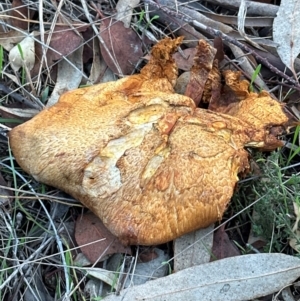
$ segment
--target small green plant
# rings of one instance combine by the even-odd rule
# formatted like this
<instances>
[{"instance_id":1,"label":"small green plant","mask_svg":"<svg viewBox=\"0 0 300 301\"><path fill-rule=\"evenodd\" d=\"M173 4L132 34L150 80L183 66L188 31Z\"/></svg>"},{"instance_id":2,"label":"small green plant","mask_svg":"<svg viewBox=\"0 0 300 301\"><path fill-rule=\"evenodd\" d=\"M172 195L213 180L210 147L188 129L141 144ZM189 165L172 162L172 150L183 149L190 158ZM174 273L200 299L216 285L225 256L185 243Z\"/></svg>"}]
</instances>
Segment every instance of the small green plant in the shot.
<instances>
[{"instance_id":1,"label":"small green plant","mask_svg":"<svg viewBox=\"0 0 300 301\"><path fill-rule=\"evenodd\" d=\"M280 151L275 151L268 155L256 153L256 162L259 166L261 175L251 181L240 186L238 191L235 196L235 203L241 212L241 224L246 220L250 220L252 233L256 237L261 237L265 240L266 244L264 248L265 252L280 252L287 247L290 238L295 236L293 229L295 218L293 204L300 194L300 181L294 181L298 177L294 175L292 171L283 168L281 160L282 155ZM254 204L246 212L242 210L250 204Z\"/></svg>"},{"instance_id":2,"label":"small green plant","mask_svg":"<svg viewBox=\"0 0 300 301\"><path fill-rule=\"evenodd\" d=\"M154 21L158 19L159 17L158 15L154 15L148 22L147 19L145 17L145 12L146 11L142 10L141 11L139 14L139 20L137 21L137 25L138 29L142 24L145 19L146 22L143 23L147 23L146 24L144 28L145 29L147 29L153 22Z\"/></svg>"},{"instance_id":3,"label":"small green plant","mask_svg":"<svg viewBox=\"0 0 300 301\"><path fill-rule=\"evenodd\" d=\"M287 160L287 164L288 166L295 157L296 156L300 154L300 146L292 148L291 147ZM300 134L299 136L300 130L300 126L298 125L295 130L294 136L293 137L292 146L296 146L298 141L300 140ZM299 142L298 143L299 145Z\"/></svg>"},{"instance_id":4,"label":"small green plant","mask_svg":"<svg viewBox=\"0 0 300 301\"><path fill-rule=\"evenodd\" d=\"M23 86L25 84L25 80L26 76L25 73L25 69L23 65L21 73L21 82ZM23 61L24 61L24 54L22 48L20 44L17 44L18 50Z\"/></svg>"},{"instance_id":5,"label":"small green plant","mask_svg":"<svg viewBox=\"0 0 300 301\"><path fill-rule=\"evenodd\" d=\"M171 275L172 273L172 269L169 261L165 261L160 264L164 265L168 265L168 275Z\"/></svg>"},{"instance_id":6,"label":"small green plant","mask_svg":"<svg viewBox=\"0 0 300 301\"><path fill-rule=\"evenodd\" d=\"M139 19L137 23L138 27L141 25L145 15L145 11L143 10L142 9L139 15Z\"/></svg>"},{"instance_id":7,"label":"small green plant","mask_svg":"<svg viewBox=\"0 0 300 301\"><path fill-rule=\"evenodd\" d=\"M147 24L147 26L148 26L153 23L153 21L157 20L158 18L159 20L159 16L158 15L154 15L156 16L153 16Z\"/></svg>"},{"instance_id":8,"label":"small green plant","mask_svg":"<svg viewBox=\"0 0 300 301\"><path fill-rule=\"evenodd\" d=\"M261 70L261 64L259 64L256 68L253 74L252 73L251 81L249 86L249 90L250 92L254 92L254 87L253 85L257 77Z\"/></svg>"},{"instance_id":9,"label":"small green plant","mask_svg":"<svg viewBox=\"0 0 300 301\"><path fill-rule=\"evenodd\" d=\"M41 98L40 96L42 103L46 103L47 100L49 96L49 86L46 86L45 89L44 88L41 94Z\"/></svg>"},{"instance_id":10,"label":"small green plant","mask_svg":"<svg viewBox=\"0 0 300 301\"><path fill-rule=\"evenodd\" d=\"M24 122L25 121L19 120L21 119L11 118L4 118L0 117L0 123L18 123L20 124Z\"/></svg>"}]
</instances>

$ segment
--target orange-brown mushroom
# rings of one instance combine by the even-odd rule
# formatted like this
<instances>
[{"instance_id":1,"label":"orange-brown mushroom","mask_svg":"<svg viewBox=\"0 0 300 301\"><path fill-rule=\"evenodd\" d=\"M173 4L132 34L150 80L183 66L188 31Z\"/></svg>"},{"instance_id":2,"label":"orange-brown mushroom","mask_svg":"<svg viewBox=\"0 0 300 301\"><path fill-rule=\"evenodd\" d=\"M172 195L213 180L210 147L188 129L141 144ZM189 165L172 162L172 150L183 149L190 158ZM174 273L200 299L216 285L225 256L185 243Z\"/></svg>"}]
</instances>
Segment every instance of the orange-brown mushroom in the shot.
<instances>
[{"instance_id":1,"label":"orange-brown mushroom","mask_svg":"<svg viewBox=\"0 0 300 301\"><path fill-rule=\"evenodd\" d=\"M248 169L248 155L245 146L268 147L274 148L281 144L268 130L269 124L261 124L257 126L247 120L247 116L232 116L207 110L196 108L191 98L174 93L173 89L177 76L177 69L171 55L181 42L181 38L163 40L153 47L151 60L138 75L133 75L116 81L75 90L63 94L57 104L44 110L31 120L13 129L9 136L12 149L16 159L20 166L37 180L65 191L80 201L97 215L111 232L117 236L126 244L141 244L148 245L164 243L196 229L207 226L221 218L233 193L239 173ZM289 120L275 100L270 100L270 109L275 117L273 125L283 125Z\"/></svg>"}]
</instances>

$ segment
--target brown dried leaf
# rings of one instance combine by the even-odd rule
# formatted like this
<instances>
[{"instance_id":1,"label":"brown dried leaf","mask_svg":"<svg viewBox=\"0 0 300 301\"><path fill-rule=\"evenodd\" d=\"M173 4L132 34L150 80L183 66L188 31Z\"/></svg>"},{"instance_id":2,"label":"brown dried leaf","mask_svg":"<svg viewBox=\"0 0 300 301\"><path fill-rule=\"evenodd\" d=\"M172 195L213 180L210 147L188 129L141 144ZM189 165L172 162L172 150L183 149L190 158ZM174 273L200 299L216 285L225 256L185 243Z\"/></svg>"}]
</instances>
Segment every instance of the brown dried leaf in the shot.
<instances>
[{"instance_id":1,"label":"brown dried leaf","mask_svg":"<svg viewBox=\"0 0 300 301\"><path fill-rule=\"evenodd\" d=\"M92 213L85 213L87 214L80 215L77 219L75 229L75 238L78 245L79 245L82 252L89 260L92 264L102 259L107 255L118 253L122 253L131 254L131 249L122 245L118 239L118 238L111 234L111 233L103 224L99 218Z\"/></svg>"},{"instance_id":2,"label":"brown dried leaf","mask_svg":"<svg viewBox=\"0 0 300 301\"><path fill-rule=\"evenodd\" d=\"M153 260L157 258L158 256L157 252L153 248L149 249L148 248L144 250L139 254L138 260L139 258L139 262L145 263Z\"/></svg>"},{"instance_id":3,"label":"brown dried leaf","mask_svg":"<svg viewBox=\"0 0 300 301\"><path fill-rule=\"evenodd\" d=\"M11 25L13 26L25 30L29 29L30 21L34 13L34 11L29 9L28 5L25 5L22 0L13 0L12 3L11 14L13 18L11 20Z\"/></svg>"},{"instance_id":4,"label":"brown dried leaf","mask_svg":"<svg viewBox=\"0 0 300 301\"><path fill-rule=\"evenodd\" d=\"M72 28L66 25L56 25L53 32L51 36L51 40L49 45L50 47L47 52L47 65L50 66L56 61L60 60L63 56L67 56L75 51L81 45L83 41L82 37L77 34ZM35 43L36 53L36 63L33 70L33 75L39 69L41 60L43 54L42 47L40 43ZM45 35L45 42L48 38L48 35ZM53 48L54 50L49 49Z\"/></svg>"},{"instance_id":5,"label":"brown dried leaf","mask_svg":"<svg viewBox=\"0 0 300 301\"><path fill-rule=\"evenodd\" d=\"M93 42L92 48L93 50L93 61L89 77L89 82L88 80L87 84L91 84L102 83L115 80L115 76L113 72L109 69L107 65L103 59L100 52L99 40L95 37L92 42Z\"/></svg>"},{"instance_id":6,"label":"brown dried leaf","mask_svg":"<svg viewBox=\"0 0 300 301\"><path fill-rule=\"evenodd\" d=\"M57 51L54 51L50 49L47 52L47 56L48 62L50 62L51 63L60 59L64 56L66 56L73 52L81 45L83 40L82 37L77 34L70 26L56 25L54 29L53 33L51 36L50 47ZM47 40L47 36L46 35L45 40Z\"/></svg>"},{"instance_id":7,"label":"brown dried leaf","mask_svg":"<svg viewBox=\"0 0 300 301\"><path fill-rule=\"evenodd\" d=\"M225 230L225 225L222 225L214 234L214 239L212 251L213 256L212 259L221 259L236 256L241 255L241 253L236 246L229 238L227 233Z\"/></svg>"},{"instance_id":8,"label":"brown dried leaf","mask_svg":"<svg viewBox=\"0 0 300 301\"><path fill-rule=\"evenodd\" d=\"M80 84L82 80L83 70L82 54L83 50L83 46L81 46L73 52L68 56L68 61L64 60L58 62L57 69L57 76L55 86L50 97L47 102L47 107L54 105L58 100L61 94L70 90L77 89ZM76 66L77 68L72 67ZM72 64L71 66L70 61Z\"/></svg>"},{"instance_id":9,"label":"brown dried leaf","mask_svg":"<svg viewBox=\"0 0 300 301\"><path fill-rule=\"evenodd\" d=\"M194 58L197 52L197 48L188 48L184 50L183 49L182 53L178 52L176 52L173 56L178 68L185 71L190 71L194 63Z\"/></svg>"},{"instance_id":10,"label":"brown dried leaf","mask_svg":"<svg viewBox=\"0 0 300 301\"><path fill-rule=\"evenodd\" d=\"M39 113L39 110L35 109L25 108L7 107L1 106L0 109L0 111L5 112L10 116L16 118L16 117L19 118L25 119L27 120L33 117Z\"/></svg>"},{"instance_id":11,"label":"brown dried leaf","mask_svg":"<svg viewBox=\"0 0 300 301\"><path fill-rule=\"evenodd\" d=\"M94 59L95 51L94 46L95 42L93 41L97 40L98 42L98 38L94 33L92 27L88 27L83 33L82 31L82 36L84 40L83 57L83 63L85 64L89 62L90 60ZM100 48L100 47L98 47L98 54L99 56Z\"/></svg>"},{"instance_id":12,"label":"brown dried leaf","mask_svg":"<svg viewBox=\"0 0 300 301\"><path fill-rule=\"evenodd\" d=\"M118 65L123 75L128 75L132 73L135 69L137 63L143 55L141 42L137 34L130 28L125 28L123 22L113 20L109 18L102 20L100 28L100 34L106 45L110 53L113 58L113 61L111 58L103 45L104 44L100 44L101 53L106 63L109 67L114 73L119 74L116 64Z\"/></svg>"},{"instance_id":13,"label":"brown dried leaf","mask_svg":"<svg viewBox=\"0 0 300 301\"><path fill-rule=\"evenodd\" d=\"M217 51L216 56L215 54L215 59L219 60L217 61L219 62L223 61L225 55L224 52L223 46L223 42L221 37L215 37L214 40L214 47Z\"/></svg>"},{"instance_id":14,"label":"brown dried leaf","mask_svg":"<svg viewBox=\"0 0 300 301\"><path fill-rule=\"evenodd\" d=\"M115 20L122 21L123 23L125 28L129 28L130 26L133 13L133 9L139 5L140 0L120 0L117 2L116 9L117 13L115 17L117 19Z\"/></svg>"}]
</instances>

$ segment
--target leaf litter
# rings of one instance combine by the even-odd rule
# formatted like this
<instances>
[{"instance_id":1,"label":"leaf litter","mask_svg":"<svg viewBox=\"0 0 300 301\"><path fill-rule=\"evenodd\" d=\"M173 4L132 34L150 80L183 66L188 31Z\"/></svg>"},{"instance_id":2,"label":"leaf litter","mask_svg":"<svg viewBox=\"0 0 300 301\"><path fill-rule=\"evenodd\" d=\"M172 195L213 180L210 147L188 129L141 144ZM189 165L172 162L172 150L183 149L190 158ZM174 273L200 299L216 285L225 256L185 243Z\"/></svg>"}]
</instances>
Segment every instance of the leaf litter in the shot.
<instances>
[{"instance_id":1,"label":"leaf litter","mask_svg":"<svg viewBox=\"0 0 300 301\"><path fill-rule=\"evenodd\" d=\"M236 112L232 114L234 114L238 111L236 106L238 102L237 101L238 98L240 98L240 93L229 85L222 85L221 90L220 89L219 91L220 87L216 87L212 88L211 85L206 84L201 93L203 93L208 96L207 97L208 101L207 102L210 108L211 109L215 109L219 107L223 108L219 111L223 113L226 108L224 107L228 106L231 108L231 112ZM58 56L57 60L53 59L47 57L47 65L43 66L41 70L51 70L51 74L47 74L49 75L45 77L41 77L40 73L39 75L39 79L37 83L39 86L40 84L39 80L43 80L45 85L48 83L52 84L56 82L56 72L55 67L61 58L64 58L64 56L69 54L74 50L76 50L75 44L70 48L64 52L64 49L67 49L67 45L63 41L63 35L58 45L54 46L53 49L56 50L57 49L59 53L64 53L63 56ZM172 3L161 1L156 2L159 3L163 5L166 10L159 10L160 16L159 22L163 22L167 19L168 13L172 12L173 7L171 6L175 3L173 1ZM230 33L233 37L236 33L231 29L230 25L226 27L224 23L220 22L219 21L220 26L222 24L221 28L224 28L224 33ZM12 40L6 38L1 40L0 39L0 44L10 45L10 48L16 44L16 42ZM189 36L191 34L195 36L199 36L200 34L196 29L195 31L195 27L189 25ZM81 84L85 84L85 82L87 79L89 74L85 75L87 68L86 70L87 65L84 65L83 77ZM13 29L4 34L7 38L12 33L16 36L20 35L17 30L15 34ZM124 61L127 61L132 67L132 58L129 53L129 55L125 57ZM252 6L256 6L256 3L252 2L249 4L248 11L248 15L250 11L250 15L251 14ZM73 6L73 2L68 8L68 12L72 11L72 9L78 10L78 7ZM219 100L217 96L212 101L214 93L219 93L221 92L222 97ZM64 77L66 88L62 88L62 93L67 90L70 88L67 88L68 82L67 78L65 78ZM242 97L248 96L250 95L248 91L245 91L247 90L247 86L245 86L245 90L241 93L245 96ZM271 63L278 67L277 60L278 62L278 58L275 54L275 60ZM274 5L268 9L268 14L274 11L274 7L278 7ZM294 68L297 70L295 71L299 70L297 66L297 59L298 61L297 57L294 61ZM36 70L31 72L33 78L39 73ZM43 54L41 50L40 49L40 54L37 56L39 60L41 59ZM184 6L179 6L180 9L187 9L188 6L182 5ZM297 102L294 106L293 110L297 113ZM137 18L134 16L132 16L132 22L136 22ZM143 48L142 54L139 59L144 55L145 51L144 45ZM131 74L135 68L138 66L134 66L134 69L131 69L131 71L126 74ZM74 88L80 84L79 82L75 83L74 81ZM154 12L150 12L150 16L152 13L152 16L156 14L155 10L152 11ZM246 16L245 23L247 28L247 26L248 16ZM181 19L175 17L176 20L179 24ZM40 42L36 42L37 49L38 47L39 49ZM269 86L276 85L273 83L268 83ZM189 78L186 83L186 85L190 83ZM212 81L213 85L219 81ZM201 106L205 106L204 102L201 102ZM180 58L181 57L181 53L176 55ZM223 59L219 59L218 63L220 64L222 60ZM186 299L187 295L185 295L181 298ZM76 25L78 19L74 18ZM36 10L36 8L31 6L31 9ZM192 240L190 243L193 244L196 242ZM154 5L153 2L150 1L150 5ZM175 8L173 12L179 12ZM82 38L78 46L82 44ZM251 75L251 71L248 71L248 75ZM247 76L247 73L243 73L243 76ZM32 97L30 101L36 101ZM225 56L225 60L228 60L228 56L227 58ZM243 266L243 263L240 263L240 266ZM19 41L24 38L20 37ZM75 64L70 61L71 65ZM165 13L169 8L169 12ZM173 22L170 26L174 26ZM247 60L247 58L243 58L243 60ZM284 67L280 67L282 71ZM114 73L120 74L120 72L116 72ZM236 82L240 82L239 78ZM146 13L148 13L146 8L145 6ZM220 14L219 17L222 17L222 14ZM74 39L76 40L77 39L74 35ZM184 67L188 70L189 70L188 67ZM184 88L183 87L184 93L186 88ZM122 44L124 45L127 43L125 42ZM260 42L263 44L265 41ZM258 12L257 8L255 12ZM14 26L18 26L16 23ZM185 26L185 28L188 28L188 26ZM123 37L119 37L120 40ZM200 38L196 38L197 41ZM63 47L60 50L59 47ZM228 51L225 53L228 55ZM267 53L267 56L269 56L269 53ZM190 59L191 62L194 59ZM46 69L49 67L50 65L50 69ZM104 9L106 9L105 6L104 4ZM73 44L72 40L70 43ZM227 111L230 112L229 108ZM173 255L177 256L176 253ZM119 46L122 43L120 42ZM124 58L122 57L121 61ZM68 62L68 59L65 61ZM68 74L67 73L66 77L68 76ZM44 79L45 79L47 80L45 82ZM13 2L17 3L17 1ZM49 7L51 8L51 4ZM63 6L63 10L65 9ZM266 9L264 12L266 13ZM249 17L250 21L251 17ZM188 35L186 31L187 37ZM80 37L81 33L79 33ZM251 39L251 35L249 35L250 37ZM227 43L225 40L225 44ZM114 58L118 59L118 57ZM232 69L233 65L231 65ZM206 81L202 79L204 82ZM182 276L183 278L186 276ZM267 290L265 293L267 294ZM52 92L51 88L50 91ZM27 23L30 24L30 22ZM55 51L53 52L56 53ZM239 74L238 77L240 76ZM45 297L46 299L46 294Z\"/></svg>"}]
</instances>

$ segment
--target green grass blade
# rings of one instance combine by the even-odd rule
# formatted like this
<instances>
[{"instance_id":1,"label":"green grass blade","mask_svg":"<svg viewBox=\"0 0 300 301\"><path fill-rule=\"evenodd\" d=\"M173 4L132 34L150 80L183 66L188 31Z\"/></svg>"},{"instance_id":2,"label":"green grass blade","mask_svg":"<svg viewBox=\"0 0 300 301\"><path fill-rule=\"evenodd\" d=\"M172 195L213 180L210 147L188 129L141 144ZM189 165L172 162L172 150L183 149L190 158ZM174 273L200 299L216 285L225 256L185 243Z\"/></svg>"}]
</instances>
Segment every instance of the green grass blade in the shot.
<instances>
[{"instance_id":1,"label":"green grass blade","mask_svg":"<svg viewBox=\"0 0 300 301\"><path fill-rule=\"evenodd\" d=\"M253 84L255 81L257 77L261 70L261 64L259 64L256 68L253 74L252 73L251 81L249 87L250 92L253 92L254 90Z\"/></svg>"}]
</instances>

